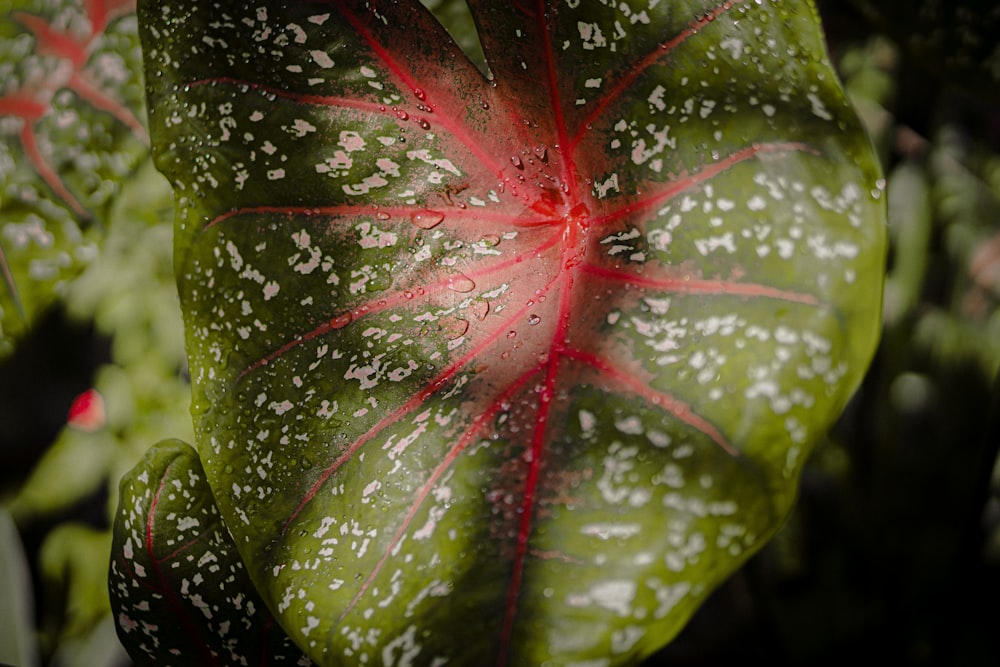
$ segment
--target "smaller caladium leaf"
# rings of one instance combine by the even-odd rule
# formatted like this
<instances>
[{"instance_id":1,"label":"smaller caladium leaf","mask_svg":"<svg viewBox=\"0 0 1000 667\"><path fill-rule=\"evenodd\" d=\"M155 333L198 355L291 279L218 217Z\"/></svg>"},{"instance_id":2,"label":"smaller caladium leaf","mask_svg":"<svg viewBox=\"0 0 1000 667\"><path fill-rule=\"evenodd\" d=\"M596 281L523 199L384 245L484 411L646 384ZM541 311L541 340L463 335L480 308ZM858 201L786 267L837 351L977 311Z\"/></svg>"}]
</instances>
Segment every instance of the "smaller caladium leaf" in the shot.
<instances>
[{"instance_id":1,"label":"smaller caladium leaf","mask_svg":"<svg viewBox=\"0 0 1000 667\"><path fill-rule=\"evenodd\" d=\"M109 586L119 637L133 660L140 665L214 666L233 665L311 665L275 622L252 585L230 535L221 520L196 452L187 444L173 439L153 446L142 461L121 482L119 512L115 522Z\"/></svg>"},{"instance_id":2,"label":"smaller caladium leaf","mask_svg":"<svg viewBox=\"0 0 1000 667\"><path fill-rule=\"evenodd\" d=\"M0 252L0 357L13 348L13 342L65 289L65 285L96 257L106 218L123 181L148 157L148 136L140 119L145 118L141 61L133 2L121 0L103 2L71 0L44 3L28 0L16 0L0 10Z\"/></svg>"}]
</instances>

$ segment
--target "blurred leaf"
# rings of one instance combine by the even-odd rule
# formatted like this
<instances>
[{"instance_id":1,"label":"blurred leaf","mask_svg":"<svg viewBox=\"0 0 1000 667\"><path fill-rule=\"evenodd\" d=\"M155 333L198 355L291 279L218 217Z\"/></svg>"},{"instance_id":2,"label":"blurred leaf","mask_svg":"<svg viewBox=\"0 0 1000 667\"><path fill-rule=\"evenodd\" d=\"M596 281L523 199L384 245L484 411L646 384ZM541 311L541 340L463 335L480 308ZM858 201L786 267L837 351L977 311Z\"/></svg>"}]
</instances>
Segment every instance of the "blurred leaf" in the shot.
<instances>
[{"instance_id":1,"label":"blurred leaf","mask_svg":"<svg viewBox=\"0 0 1000 667\"><path fill-rule=\"evenodd\" d=\"M130 664L127 653L116 636L115 621L109 614L94 626L90 633L82 637L67 639L60 643L50 662L48 667L124 667Z\"/></svg>"},{"instance_id":2,"label":"blurred leaf","mask_svg":"<svg viewBox=\"0 0 1000 667\"><path fill-rule=\"evenodd\" d=\"M467 56L484 74L488 69L484 52L475 26L473 17L465 0L420 0L424 6L431 10L457 44Z\"/></svg>"},{"instance_id":3,"label":"blurred leaf","mask_svg":"<svg viewBox=\"0 0 1000 667\"><path fill-rule=\"evenodd\" d=\"M93 261L107 225L108 210L122 183L148 154L148 140L140 119L144 117L141 61L135 18L128 10L129 2L104 2L13 0L0 9L0 79L5 84L0 92L0 357L9 353L15 342L54 301L64 294L68 282Z\"/></svg>"},{"instance_id":4,"label":"blurred leaf","mask_svg":"<svg viewBox=\"0 0 1000 667\"><path fill-rule=\"evenodd\" d=\"M852 0L880 30L891 37L928 71L942 79L945 84L962 86L966 91L995 101L1000 99L1000 6L993 0Z\"/></svg>"},{"instance_id":5,"label":"blurred leaf","mask_svg":"<svg viewBox=\"0 0 1000 667\"><path fill-rule=\"evenodd\" d=\"M925 168L921 165L904 161L895 167L888 178L889 229L893 245L893 255L892 268L887 277L885 289L884 318L891 326L918 306L923 293L933 224L933 212L928 181Z\"/></svg>"},{"instance_id":6,"label":"blurred leaf","mask_svg":"<svg viewBox=\"0 0 1000 667\"><path fill-rule=\"evenodd\" d=\"M0 506L0 661L18 667L34 667L39 664L35 632L33 596L30 572L17 528L10 514L5 507Z\"/></svg>"},{"instance_id":7,"label":"blurred leaf","mask_svg":"<svg viewBox=\"0 0 1000 667\"><path fill-rule=\"evenodd\" d=\"M59 524L45 537L39 556L40 577L45 595L45 614L41 628L45 644L53 649L69 639L80 639L89 636L97 624L111 612L105 576L106 565L110 556L110 531L98 530L83 524L67 522Z\"/></svg>"},{"instance_id":8,"label":"blurred leaf","mask_svg":"<svg viewBox=\"0 0 1000 667\"><path fill-rule=\"evenodd\" d=\"M98 489L101 484L107 481L110 460L114 453L115 447L114 438L106 431L90 433L66 427L61 433L58 439L43 455L11 502L10 508L12 513L20 522L25 523L63 511Z\"/></svg>"}]
</instances>

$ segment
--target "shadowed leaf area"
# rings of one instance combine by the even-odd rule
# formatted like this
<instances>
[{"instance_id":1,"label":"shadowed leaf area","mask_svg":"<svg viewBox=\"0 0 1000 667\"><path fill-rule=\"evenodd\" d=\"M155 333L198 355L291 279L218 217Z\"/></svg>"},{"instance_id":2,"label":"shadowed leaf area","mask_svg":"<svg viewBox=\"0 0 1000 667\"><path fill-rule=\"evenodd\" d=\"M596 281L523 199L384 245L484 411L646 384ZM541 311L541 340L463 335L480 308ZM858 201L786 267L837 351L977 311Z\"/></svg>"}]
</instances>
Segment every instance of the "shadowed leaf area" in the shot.
<instances>
[{"instance_id":1,"label":"shadowed leaf area","mask_svg":"<svg viewBox=\"0 0 1000 667\"><path fill-rule=\"evenodd\" d=\"M877 338L884 242L880 175L866 139L828 64L814 8L807 2L666 2L644 9L587 2L469 2L488 68L484 75L419 2L302 2L279 8L193 2L140 3L155 159L174 185L177 201L176 265L191 363L197 445L208 485L257 590L284 630L319 665L632 665L670 640L709 592L773 534L790 507L803 459L854 391ZM119 623L136 623L135 606L125 602Z\"/></svg>"},{"instance_id":2,"label":"shadowed leaf area","mask_svg":"<svg viewBox=\"0 0 1000 667\"><path fill-rule=\"evenodd\" d=\"M121 481L122 504L114 528L115 545L109 575L109 590L115 607L129 610L118 618L118 634L138 665L234 665L238 664L301 665L310 664L277 625L257 595L214 503L196 452L184 442L170 440L152 447L138 467Z\"/></svg>"}]
</instances>

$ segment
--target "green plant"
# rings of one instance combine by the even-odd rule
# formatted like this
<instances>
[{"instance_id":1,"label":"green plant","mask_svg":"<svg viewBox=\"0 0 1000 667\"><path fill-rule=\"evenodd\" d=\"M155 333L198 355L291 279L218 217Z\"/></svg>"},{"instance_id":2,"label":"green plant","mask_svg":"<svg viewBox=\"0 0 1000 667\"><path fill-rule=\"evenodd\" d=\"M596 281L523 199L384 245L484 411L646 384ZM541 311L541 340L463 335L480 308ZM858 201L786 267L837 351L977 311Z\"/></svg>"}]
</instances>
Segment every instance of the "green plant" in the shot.
<instances>
[{"instance_id":1,"label":"green plant","mask_svg":"<svg viewBox=\"0 0 1000 667\"><path fill-rule=\"evenodd\" d=\"M32 582L17 581L22 572L8 567L0 580L0 596L22 611L0 624L0 660L25 667L41 664L90 667L119 664L123 651L117 647L106 586L106 566L111 543L110 518L117 503L118 480L141 458L151 442L191 432L182 333L171 267L172 192L150 162L145 120L142 67L133 2L19 0L0 7L0 378L1 513L13 518L24 541L3 536L5 561L24 559L31 565ZM60 340L52 350L39 337L53 321L66 322L108 337L110 352L97 355L97 373L81 372L73 361L80 351ZM86 422L74 418L60 423L73 393L83 391L90 383L107 411L96 410ZM45 376L46 367L61 374L59 383ZM92 502L90 516L79 515Z\"/></svg>"},{"instance_id":2,"label":"green plant","mask_svg":"<svg viewBox=\"0 0 1000 667\"><path fill-rule=\"evenodd\" d=\"M163 443L125 479L110 573L120 633L136 661L170 664L175 655L219 665L265 654L276 663L300 661L299 647L318 663L632 664L670 640L709 591L774 534L790 507L803 460L859 382L877 337L884 235L880 175L867 140L830 67L811 3L672 2L634 12L628 5L471 2L488 78L416 2L333 2L252 9L190 3L141 6L154 152L177 195L176 266L186 325L198 453L180 442Z\"/></svg>"}]
</instances>

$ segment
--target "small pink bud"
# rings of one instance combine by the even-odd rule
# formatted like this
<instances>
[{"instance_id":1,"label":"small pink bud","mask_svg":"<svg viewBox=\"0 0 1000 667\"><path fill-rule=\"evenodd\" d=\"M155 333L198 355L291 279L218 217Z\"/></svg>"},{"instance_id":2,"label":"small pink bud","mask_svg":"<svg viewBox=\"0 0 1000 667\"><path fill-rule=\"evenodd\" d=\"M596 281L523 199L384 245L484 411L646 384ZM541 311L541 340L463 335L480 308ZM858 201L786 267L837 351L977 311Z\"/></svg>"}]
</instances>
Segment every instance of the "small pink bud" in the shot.
<instances>
[{"instance_id":1,"label":"small pink bud","mask_svg":"<svg viewBox=\"0 0 1000 667\"><path fill-rule=\"evenodd\" d=\"M73 427L86 432L94 432L106 425L106 414L103 396L95 389L89 389L76 397L71 406L68 416L68 424Z\"/></svg>"}]
</instances>

